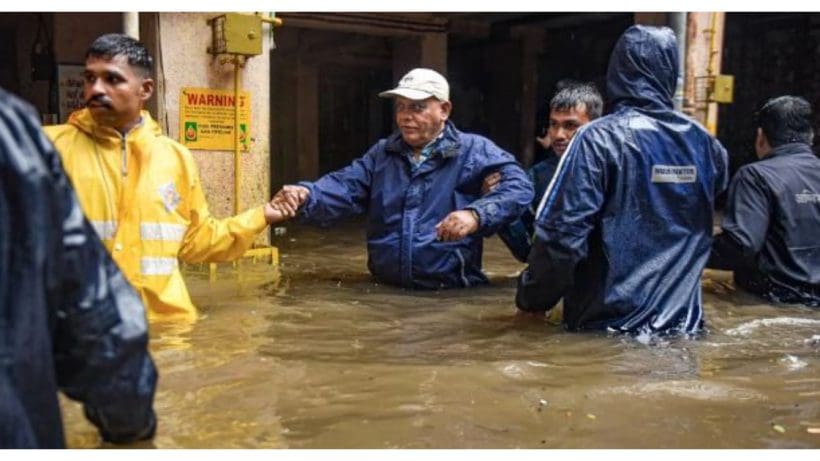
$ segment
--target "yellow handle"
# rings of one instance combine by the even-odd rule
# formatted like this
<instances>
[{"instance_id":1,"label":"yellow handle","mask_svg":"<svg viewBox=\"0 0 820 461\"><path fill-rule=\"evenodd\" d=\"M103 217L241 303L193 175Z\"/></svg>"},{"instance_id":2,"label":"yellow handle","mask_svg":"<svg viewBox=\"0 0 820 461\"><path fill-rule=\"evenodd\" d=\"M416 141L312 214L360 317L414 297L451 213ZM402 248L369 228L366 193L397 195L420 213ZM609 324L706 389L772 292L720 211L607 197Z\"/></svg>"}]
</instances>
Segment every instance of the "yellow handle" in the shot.
<instances>
[{"instance_id":1,"label":"yellow handle","mask_svg":"<svg viewBox=\"0 0 820 461\"><path fill-rule=\"evenodd\" d=\"M260 18L263 22L271 24L275 27L280 27L283 25L283 21L279 18L277 17L271 18L267 18L264 17Z\"/></svg>"}]
</instances>

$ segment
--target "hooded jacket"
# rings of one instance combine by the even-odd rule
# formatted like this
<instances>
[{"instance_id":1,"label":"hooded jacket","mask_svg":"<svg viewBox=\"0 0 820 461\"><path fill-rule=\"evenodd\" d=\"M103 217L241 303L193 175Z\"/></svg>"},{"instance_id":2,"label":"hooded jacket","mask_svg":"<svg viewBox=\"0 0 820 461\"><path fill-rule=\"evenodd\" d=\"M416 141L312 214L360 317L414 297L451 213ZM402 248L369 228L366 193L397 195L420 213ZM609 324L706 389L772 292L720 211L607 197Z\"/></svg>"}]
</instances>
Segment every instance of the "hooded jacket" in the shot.
<instances>
[{"instance_id":1,"label":"hooded jacket","mask_svg":"<svg viewBox=\"0 0 820 461\"><path fill-rule=\"evenodd\" d=\"M564 325L571 330L607 328L627 332L697 332L703 324L700 278L710 250L714 199L727 185L727 156L724 148L698 124L672 108L678 69L678 57L674 34L667 28L632 26L621 37L614 48L607 73L607 89L613 112L582 127L571 141L537 213L536 238L526 269L520 276L516 301L519 309L541 311L552 308L563 296Z\"/></svg>"},{"instance_id":2,"label":"hooded jacket","mask_svg":"<svg viewBox=\"0 0 820 461\"><path fill-rule=\"evenodd\" d=\"M324 176L315 182L300 182L311 191L300 213L302 222L325 226L345 217L367 213L368 268L377 279L386 283L411 288L433 289L470 286L487 283L487 279L482 270L483 237L494 234L501 226L520 216L532 200L533 189L524 172L512 156L484 137L461 132L448 120L441 139L428 159L414 169L408 157L411 149L397 132L373 145L367 153L349 166ZM449 242L438 241L435 226L451 212L465 209L474 210L479 217L479 230L461 240ZM481 186L484 177L494 171L500 171L502 179L496 189L482 197Z\"/></svg>"},{"instance_id":3,"label":"hooded jacket","mask_svg":"<svg viewBox=\"0 0 820 461\"><path fill-rule=\"evenodd\" d=\"M65 445L57 393L60 389L70 398L83 402L86 415L108 441L128 442L153 436L156 421L152 405L158 375L147 349L148 336L145 312L139 297L117 268L83 214L54 149L43 134L32 108L0 90L0 448L60 448Z\"/></svg>"},{"instance_id":4,"label":"hooded jacket","mask_svg":"<svg viewBox=\"0 0 820 461\"><path fill-rule=\"evenodd\" d=\"M141 112L142 122L123 136L113 128L97 125L87 108L71 114L67 124L47 127L46 132L60 153L66 170L74 185L82 207L100 237L127 278L138 291L149 310L149 318L177 315L195 319L196 313L178 265L178 259L190 263L227 261L240 257L266 225L262 207L253 208L234 217L218 220L210 215L194 160L188 149L162 134L158 125L145 110Z\"/></svg>"}]
</instances>

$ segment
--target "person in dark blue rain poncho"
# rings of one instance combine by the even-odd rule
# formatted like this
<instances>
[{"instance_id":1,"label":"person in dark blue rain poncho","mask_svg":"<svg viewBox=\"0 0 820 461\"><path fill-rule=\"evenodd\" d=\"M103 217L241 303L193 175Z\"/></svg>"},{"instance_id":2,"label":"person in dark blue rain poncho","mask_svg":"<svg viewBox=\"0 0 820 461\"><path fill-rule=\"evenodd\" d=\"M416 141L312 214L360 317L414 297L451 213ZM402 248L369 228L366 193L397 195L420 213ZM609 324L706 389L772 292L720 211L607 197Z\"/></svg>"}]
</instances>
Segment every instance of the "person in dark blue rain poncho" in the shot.
<instances>
[{"instance_id":1,"label":"person in dark blue rain poncho","mask_svg":"<svg viewBox=\"0 0 820 461\"><path fill-rule=\"evenodd\" d=\"M374 144L368 152L349 166L326 175L315 181L286 186L274 196L273 203L289 216L298 214L301 221L325 227L340 219L359 214L367 214L368 268L377 280L388 284L417 289L467 287L486 283L487 279L481 270L483 239L522 214L533 197L533 189L524 172L512 156L484 137L461 132L448 120L452 105L449 99L449 85L445 78L433 70L418 68L406 74L400 81L398 87L379 94L393 99L398 131ZM482 197L481 186L484 178L494 172L500 172L501 180L493 191Z\"/></svg>"},{"instance_id":2,"label":"person in dark blue rain poncho","mask_svg":"<svg viewBox=\"0 0 820 461\"><path fill-rule=\"evenodd\" d=\"M57 390L83 403L86 417L99 429L104 440L117 443L131 442L152 437L157 425L152 406L157 378L156 370L147 349L148 336L144 308L138 295L123 277L83 214L61 165L58 155L42 131L32 108L0 89L0 448L60 448L65 446Z\"/></svg>"},{"instance_id":3,"label":"person in dark blue rain poncho","mask_svg":"<svg viewBox=\"0 0 820 461\"><path fill-rule=\"evenodd\" d=\"M820 307L820 189L820 161L811 148L814 137L811 105L803 98L792 96L781 96L770 100L759 110L755 149L760 160L740 168L731 183L721 233L716 236L707 268L733 270L736 285L771 301Z\"/></svg>"},{"instance_id":4,"label":"person in dark blue rain poncho","mask_svg":"<svg viewBox=\"0 0 820 461\"><path fill-rule=\"evenodd\" d=\"M607 75L607 91L612 113L582 127L575 135L537 212L536 236L526 269L520 274L516 302L520 310L542 312L553 308L563 296L563 323L568 330L606 329L637 333L697 333L703 326L703 315L700 278L711 247L713 200L727 185L727 156L724 148L698 124L673 108L673 95L678 74L678 57L674 33L669 29L634 25L625 31L612 52Z\"/></svg>"}]
</instances>

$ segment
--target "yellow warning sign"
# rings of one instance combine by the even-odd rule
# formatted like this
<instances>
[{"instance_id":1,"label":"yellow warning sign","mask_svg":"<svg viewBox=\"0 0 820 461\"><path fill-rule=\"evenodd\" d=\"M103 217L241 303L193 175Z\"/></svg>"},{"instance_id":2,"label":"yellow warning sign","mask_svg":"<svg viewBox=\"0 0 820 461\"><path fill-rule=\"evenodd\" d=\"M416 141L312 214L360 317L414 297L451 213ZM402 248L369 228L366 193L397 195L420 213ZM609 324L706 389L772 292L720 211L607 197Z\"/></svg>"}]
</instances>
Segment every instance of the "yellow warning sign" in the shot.
<instances>
[{"instance_id":1,"label":"yellow warning sign","mask_svg":"<svg viewBox=\"0 0 820 461\"><path fill-rule=\"evenodd\" d=\"M234 107L234 101L235 97L233 91L202 88L182 88L180 99L180 142L191 149L214 150L234 150L234 126L235 122ZM239 113L241 150L248 151L249 147L250 119L250 94L246 91L241 91L239 97Z\"/></svg>"}]
</instances>

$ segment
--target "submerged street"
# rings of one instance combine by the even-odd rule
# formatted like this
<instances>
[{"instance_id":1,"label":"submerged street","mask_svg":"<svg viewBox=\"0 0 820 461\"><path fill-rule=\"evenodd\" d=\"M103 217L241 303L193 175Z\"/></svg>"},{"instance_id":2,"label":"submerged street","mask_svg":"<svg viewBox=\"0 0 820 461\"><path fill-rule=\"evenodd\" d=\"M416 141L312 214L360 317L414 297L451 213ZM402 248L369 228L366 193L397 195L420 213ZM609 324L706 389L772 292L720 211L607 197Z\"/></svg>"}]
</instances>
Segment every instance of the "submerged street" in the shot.
<instances>
[{"instance_id":1,"label":"submerged street","mask_svg":"<svg viewBox=\"0 0 820 461\"><path fill-rule=\"evenodd\" d=\"M186 278L203 317L194 325L153 323L150 349L161 373L155 406L160 423L154 441L132 447L192 448L819 448L820 436L808 430L820 427L820 320L816 309L767 305L748 294L734 291L729 272L705 271L703 286L708 334L698 340L653 341L598 333L565 333L555 316L541 321L515 317L515 276L522 268L495 236L485 241L484 267L493 284L484 288L417 293L375 284L368 275L362 226L349 224L330 230L292 227L278 241L282 266L279 272L265 264L244 262L240 273L228 265L220 266L217 281L210 283L204 268L187 272ZM96 430L83 418L79 405L63 399L68 446L76 448L101 446Z\"/></svg>"}]
</instances>

